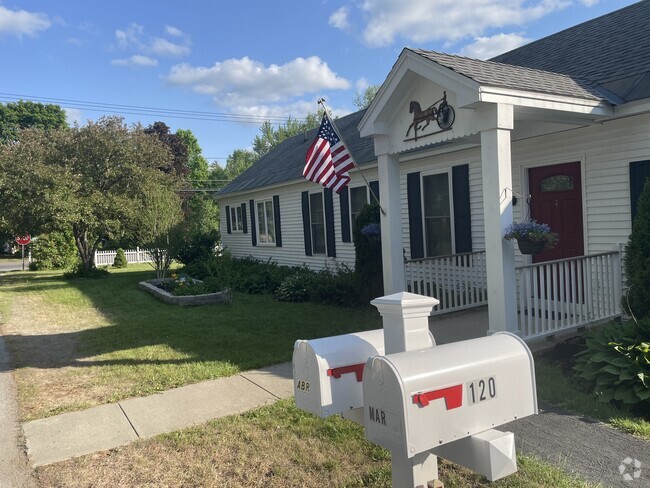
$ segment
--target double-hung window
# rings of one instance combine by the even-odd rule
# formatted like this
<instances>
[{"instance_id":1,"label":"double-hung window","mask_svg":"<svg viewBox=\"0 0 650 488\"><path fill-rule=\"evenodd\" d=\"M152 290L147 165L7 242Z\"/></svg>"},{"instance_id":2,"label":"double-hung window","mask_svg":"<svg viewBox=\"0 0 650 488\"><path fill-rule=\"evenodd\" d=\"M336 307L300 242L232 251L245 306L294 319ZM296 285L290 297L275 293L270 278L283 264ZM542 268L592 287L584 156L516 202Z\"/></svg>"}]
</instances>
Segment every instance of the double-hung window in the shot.
<instances>
[{"instance_id":1,"label":"double-hung window","mask_svg":"<svg viewBox=\"0 0 650 488\"><path fill-rule=\"evenodd\" d=\"M369 203L368 189L367 186L358 186L350 188L350 207L352 229L354 225L356 218L359 214L364 206Z\"/></svg>"},{"instance_id":2,"label":"double-hung window","mask_svg":"<svg viewBox=\"0 0 650 488\"><path fill-rule=\"evenodd\" d=\"M232 230L234 232L243 232L243 224L242 207L243 206L239 205L235 207L230 207L230 215Z\"/></svg>"},{"instance_id":3,"label":"double-hung window","mask_svg":"<svg viewBox=\"0 0 650 488\"><path fill-rule=\"evenodd\" d=\"M326 254L326 237L324 204L323 197L323 192L309 194L310 229L311 233L312 253L315 254Z\"/></svg>"},{"instance_id":4,"label":"double-hung window","mask_svg":"<svg viewBox=\"0 0 650 488\"><path fill-rule=\"evenodd\" d=\"M257 214L258 243L262 245L267 244L275 244L276 241L273 204L272 200L256 201Z\"/></svg>"},{"instance_id":5,"label":"double-hung window","mask_svg":"<svg viewBox=\"0 0 650 488\"><path fill-rule=\"evenodd\" d=\"M434 174L422 176L422 189L425 248L425 256L430 257L453 254L454 250L453 243L453 220L449 172Z\"/></svg>"}]
</instances>

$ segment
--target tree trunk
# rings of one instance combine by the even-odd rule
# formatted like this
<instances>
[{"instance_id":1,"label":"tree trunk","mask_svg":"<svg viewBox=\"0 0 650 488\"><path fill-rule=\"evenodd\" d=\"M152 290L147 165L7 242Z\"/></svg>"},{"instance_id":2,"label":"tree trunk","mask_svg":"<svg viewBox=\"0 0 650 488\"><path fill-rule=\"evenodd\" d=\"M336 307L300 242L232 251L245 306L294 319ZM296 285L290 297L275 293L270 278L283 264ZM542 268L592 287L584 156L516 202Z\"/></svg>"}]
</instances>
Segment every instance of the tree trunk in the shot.
<instances>
[{"instance_id":1,"label":"tree trunk","mask_svg":"<svg viewBox=\"0 0 650 488\"><path fill-rule=\"evenodd\" d=\"M94 259L94 251L97 245L91 245L88 240L87 231L79 229L75 226L73 226L73 230L76 246L78 250L82 265L83 272L89 272L93 270L95 266Z\"/></svg>"}]
</instances>

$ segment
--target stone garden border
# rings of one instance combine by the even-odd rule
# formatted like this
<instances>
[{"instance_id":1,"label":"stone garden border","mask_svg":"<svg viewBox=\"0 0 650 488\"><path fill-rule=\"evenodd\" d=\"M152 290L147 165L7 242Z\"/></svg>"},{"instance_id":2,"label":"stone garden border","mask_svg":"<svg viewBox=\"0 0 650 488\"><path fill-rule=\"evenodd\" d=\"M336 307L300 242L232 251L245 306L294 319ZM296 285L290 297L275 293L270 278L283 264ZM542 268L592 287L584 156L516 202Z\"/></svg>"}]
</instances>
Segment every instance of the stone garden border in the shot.
<instances>
[{"instance_id":1,"label":"stone garden border","mask_svg":"<svg viewBox=\"0 0 650 488\"><path fill-rule=\"evenodd\" d=\"M169 277L162 279L154 279L137 283L139 288L150 293L160 300L170 304L184 306L193 306L217 303L231 302L231 294L230 290L224 290L220 292L200 295L179 296L175 296L162 289L155 286L161 282L170 281Z\"/></svg>"}]
</instances>

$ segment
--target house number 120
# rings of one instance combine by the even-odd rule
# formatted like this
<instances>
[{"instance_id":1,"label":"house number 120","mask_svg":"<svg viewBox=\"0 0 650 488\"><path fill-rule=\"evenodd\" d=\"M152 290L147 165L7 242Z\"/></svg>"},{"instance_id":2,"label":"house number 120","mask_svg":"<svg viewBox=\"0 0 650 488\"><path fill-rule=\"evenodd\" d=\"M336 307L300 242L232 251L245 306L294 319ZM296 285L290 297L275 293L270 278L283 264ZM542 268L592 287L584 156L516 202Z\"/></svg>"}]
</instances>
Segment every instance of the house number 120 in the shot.
<instances>
[{"instance_id":1,"label":"house number 120","mask_svg":"<svg viewBox=\"0 0 650 488\"><path fill-rule=\"evenodd\" d=\"M473 405L479 403L496 398L497 394L496 387L496 380L494 376L484 378L471 381L466 384L468 401L469 405Z\"/></svg>"}]
</instances>

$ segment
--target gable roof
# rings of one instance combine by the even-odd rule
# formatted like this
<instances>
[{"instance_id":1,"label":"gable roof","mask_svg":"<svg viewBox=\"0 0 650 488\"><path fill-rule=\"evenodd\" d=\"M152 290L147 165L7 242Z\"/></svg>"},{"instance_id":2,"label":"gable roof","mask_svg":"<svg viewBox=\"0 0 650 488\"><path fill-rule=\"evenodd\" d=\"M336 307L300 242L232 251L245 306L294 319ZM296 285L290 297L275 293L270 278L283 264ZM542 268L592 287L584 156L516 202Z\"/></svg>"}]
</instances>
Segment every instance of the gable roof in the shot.
<instances>
[{"instance_id":1,"label":"gable roof","mask_svg":"<svg viewBox=\"0 0 650 488\"><path fill-rule=\"evenodd\" d=\"M604 94L610 92L626 102L650 97L650 37L648 29L650 22L650 1L646 0L567 29L495 57L491 61L563 74L585 83Z\"/></svg>"},{"instance_id":2,"label":"gable roof","mask_svg":"<svg viewBox=\"0 0 650 488\"><path fill-rule=\"evenodd\" d=\"M471 79L482 85L507 88L558 95L597 101L606 100L604 96L592 88L589 83L574 79L568 75L491 61L485 61L454 55L418 49L408 49L411 51L429 60L439 64Z\"/></svg>"},{"instance_id":3,"label":"gable roof","mask_svg":"<svg viewBox=\"0 0 650 488\"><path fill-rule=\"evenodd\" d=\"M217 193L217 197L231 193L243 191L294 180L305 180L302 175L307 150L315 138L318 130L317 128L285 140L261 158L229 184ZM366 164L375 160L373 139L369 137L360 138L357 125L366 110L362 110L333 121L337 129L358 165Z\"/></svg>"}]
</instances>

